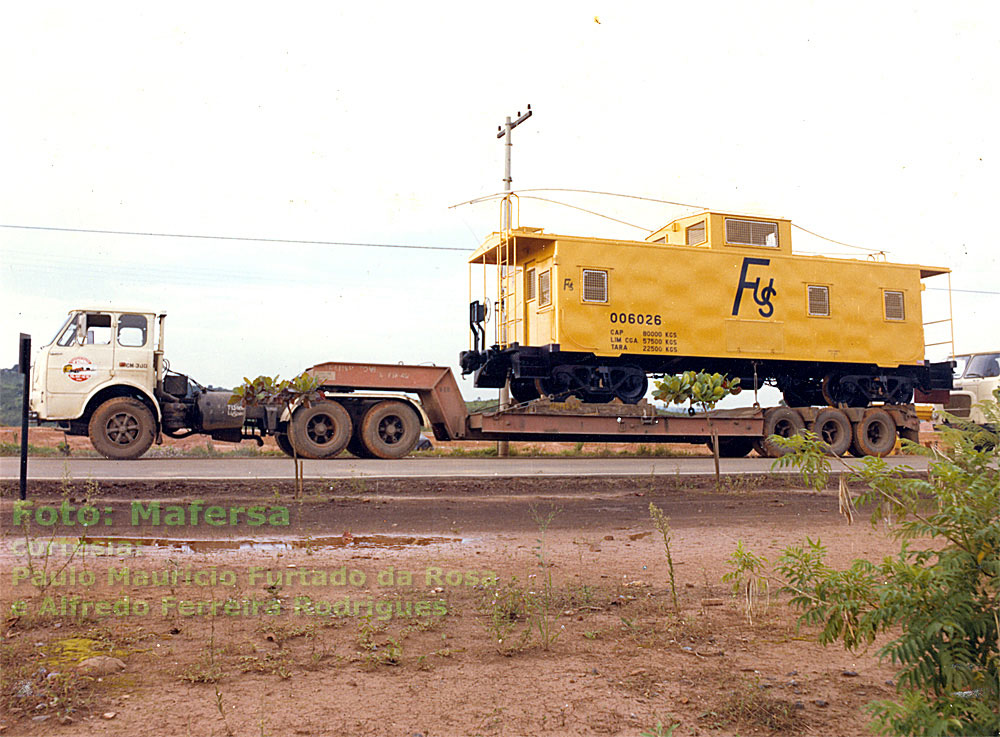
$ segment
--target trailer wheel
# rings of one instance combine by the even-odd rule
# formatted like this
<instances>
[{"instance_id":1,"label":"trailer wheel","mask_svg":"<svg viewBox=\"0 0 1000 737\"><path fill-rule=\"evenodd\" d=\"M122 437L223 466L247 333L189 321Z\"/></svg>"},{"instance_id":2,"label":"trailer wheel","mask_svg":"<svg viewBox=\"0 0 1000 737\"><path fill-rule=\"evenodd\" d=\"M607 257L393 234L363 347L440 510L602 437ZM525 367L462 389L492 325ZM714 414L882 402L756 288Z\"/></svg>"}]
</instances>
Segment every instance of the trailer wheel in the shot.
<instances>
[{"instance_id":1,"label":"trailer wheel","mask_svg":"<svg viewBox=\"0 0 1000 737\"><path fill-rule=\"evenodd\" d=\"M719 453L720 457L731 458L736 458L745 457L755 448L754 443L755 439L747 437L719 437ZM711 437L706 443L709 449L713 451L713 443Z\"/></svg>"},{"instance_id":2,"label":"trailer wheel","mask_svg":"<svg viewBox=\"0 0 1000 737\"><path fill-rule=\"evenodd\" d=\"M790 437L801 432L804 428L804 422L799 413L792 409L785 407L776 407L766 411L764 417L764 437L762 446L766 456L774 458L786 455L789 451L775 445L769 440L770 436L775 435L785 438Z\"/></svg>"},{"instance_id":3,"label":"trailer wheel","mask_svg":"<svg viewBox=\"0 0 1000 737\"><path fill-rule=\"evenodd\" d=\"M368 451L361 439L356 436L358 435L353 435L347 446L348 453L349 452L360 459L371 459L376 457Z\"/></svg>"},{"instance_id":4,"label":"trailer wheel","mask_svg":"<svg viewBox=\"0 0 1000 737\"><path fill-rule=\"evenodd\" d=\"M846 414L837 409L827 408L817 414L813 429L816 434L829 448L829 454L838 457L844 455L850 447L853 438L851 424Z\"/></svg>"},{"instance_id":5,"label":"trailer wheel","mask_svg":"<svg viewBox=\"0 0 1000 737\"><path fill-rule=\"evenodd\" d=\"M890 415L882 409L869 409L854 428L854 443L855 449L864 455L882 457L889 454L895 446L897 432L895 423Z\"/></svg>"},{"instance_id":6,"label":"trailer wheel","mask_svg":"<svg viewBox=\"0 0 1000 737\"><path fill-rule=\"evenodd\" d=\"M415 411L403 402L392 400L386 400L375 405L367 411L362 421L359 436L366 450L375 457L385 459L396 459L407 455L415 446L419 438L420 421Z\"/></svg>"},{"instance_id":7,"label":"trailer wheel","mask_svg":"<svg viewBox=\"0 0 1000 737\"><path fill-rule=\"evenodd\" d=\"M152 412L141 401L127 397L118 397L109 400L100 405L91 417L88 427L88 433L93 447L105 457L115 460L132 460L138 458L148 450L154 440L155 430L155 422Z\"/></svg>"},{"instance_id":8,"label":"trailer wheel","mask_svg":"<svg viewBox=\"0 0 1000 737\"><path fill-rule=\"evenodd\" d=\"M333 457L343 450L347 445L352 433L352 422L346 409L339 402L329 401L315 402L308 407L299 407L295 412L289 424L289 441L300 457L311 459L324 459Z\"/></svg>"},{"instance_id":9,"label":"trailer wheel","mask_svg":"<svg viewBox=\"0 0 1000 737\"><path fill-rule=\"evenodd\" d=\"M279 432L275 434L275 440L280 450L290 457L294 457L295 453L290 441L286 432Z\"/></svg>"}]
</instances>

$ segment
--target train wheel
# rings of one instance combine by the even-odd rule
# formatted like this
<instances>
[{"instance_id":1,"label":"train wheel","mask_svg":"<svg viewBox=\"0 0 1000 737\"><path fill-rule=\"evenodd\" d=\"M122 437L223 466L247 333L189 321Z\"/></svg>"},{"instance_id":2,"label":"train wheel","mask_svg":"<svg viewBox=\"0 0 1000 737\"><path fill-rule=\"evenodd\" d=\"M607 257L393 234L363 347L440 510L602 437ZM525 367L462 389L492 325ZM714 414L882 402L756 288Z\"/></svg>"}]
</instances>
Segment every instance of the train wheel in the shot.
<instances>
[{"instance_id":1,"label":"train wheel","mask_svg":"<svg viewBox=\"0 0 1000 737\"><path fill-rule=\"evenodd\" d=\"M294 457L295 453L287 434L284 432L275 433L275 440L280 450L290 457Z\"/></svg>"},{"instance_id":2,"label":"train wheel","mask_svg":"<svg viewBox=\"0 0 1000 737\"><path fill-rule=\"evenodd\" d=\"M353 427L348 411L338 402L330 401L314 402L308 407L302 406L296 410L289 425L289 440L300 457L318 459L332 458L343 450L350 439Z\"/></svg>"},{"instance_id":3,"label":"train wheel","mask_svg":"<svg viewBox=\"0 0 1000 737\"><path fill-rule=\"evenodd\" d=\"M575 396L585 402L606 402L612 399L611 391L604 391L595 385L593 368L587 366L566 364L553 367L550 377L536 380L536 387L539 392L558 400L562 400L570 396Z\"/></svg>"},{"instance_id":4,"label":"train wheel","mask_svg":"<svg viewBox=\"0 0 1000 737\"><path fill-rule=\"evenodd\" d=\"M731 458L747 457L751 450L755 449L754 438L742 437L719 437L719 453L720 457ZM706 444L711 451L713 448L713 443L710 438Z\"/></svg>"},{"instance_id":5,"label":"train wheel","mask_svg":"<svg viewBox=\"0 0 1000 737\"><path fill-rule=\"evenodd\" d=\"M107 458L114 460L132 460L138 458L148 450L154 439L156 425L152 412L141 401L127 397L118 397L109 400L100 405L91 417L88 427L88 434L94 448Z\"/></svg>"},{"instance_id":6,"label":"train wheel","mask_svg":"<svg viewBox=\"0 0 1000 737\"><path fill-rule=\"evenodd\" d=\"M790 407L801 407L822 405L826 403L818 382L798 379L793 380L785 379L779 386L786 404Z\"/></svg>"},{"instance_id":7,"label":"train wheel","mask_svg":"<svg viewBox=\"0 0 1000 737\"><path fill-rule=\"evenodd\" d=\"M766 411L764 417L764 432L763 449L768 457L776 458L785 455L790 452L773 444L769 438L773 435L786 438L799 433L804 429L804 422L798 412L786 407L776 407Z\"/></svg>"},{"instance_id":8,"label":"train wheel","mask_svg":"<svg viewBox=\"0 0 1000 737\"><path fill-rule=\"evenodd\" d=\"M867 456L877 456L882 457L890 454L895 445L897 434L895 423L886 411L879 409L872 409L867 411L854 428L854 444L857 450Z\"/></svg>"},{"instance_id":9,"label":"train wheel","mask_svg":"<svg viewBox=\"0 0 1000 737\"><path fill-rule=\"evenodd\" d=\"M407 455L415 446L419 438L420 421L413 409L403 402L392 400L386 400L375 405L367 411L362 421L359 436L365 448L375 457L385 459L396 459Z\"/></svg>"},{"instance_id":10,"label":"train wheel","mask_svg":"<svg viewBox=\"0 0 1000 737\"><path fill-rule=\"evenodd\" d=\"M625 404L636 404L644 397L648 388L648 380L644 371L640 368L632 366L610 368L608 373L611 393Z\"/></svg>"},{"instance_id":11,"label":"train wheel","mask_svg":"<svg viewBox=\"0 0 1000 737\"><path fill-rule=\"evenodd\" d=\"M869 404L870 399L857 383L842 376L832 374L824 377L821 384L821 392L824 402L831 406L864 407Z\"/></svg>"},{"instance_id":12,"label":"train wheel","mask_svg":"<svg viewBox=\"0 0 1000 737\"><path fill-rule=\"evenodd\" d=\"M510 392L513 399L518 403L526 403L539 398L540 396L535 379L511 379L510 384Z\"/></svg>"},{"instance_id":13,"label":"train wheel","mask_svg":"<svg viewBox=\"0 0 1000 737\"><path fill-rule=\"evenodd\" d=\"M820 439L828 445L830 454L837 457L844 455L849 449L853 438L851 425L847 415L838 409L826 408L817 414L813 429Z\"/></svg>"}]
</instances>

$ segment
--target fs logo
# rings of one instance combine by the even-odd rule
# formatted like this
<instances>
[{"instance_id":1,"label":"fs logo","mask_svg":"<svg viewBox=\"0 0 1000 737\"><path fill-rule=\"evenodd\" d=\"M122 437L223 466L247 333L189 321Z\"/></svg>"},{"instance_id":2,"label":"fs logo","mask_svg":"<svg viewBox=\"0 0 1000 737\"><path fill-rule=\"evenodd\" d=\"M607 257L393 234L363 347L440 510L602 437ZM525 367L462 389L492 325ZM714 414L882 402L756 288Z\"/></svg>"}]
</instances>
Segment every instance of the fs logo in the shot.
<instances>
[{"instance_id":1,"label":"fs logo","mask_svg":"<svg viewBox=\"0 0 1000 737\"><path fill-rule=\"evenodd\" d=\"M761 316L765 318L772 316L774 309L770 299L778 293L773 285L774 279L770 279L767 285L761 288L761 277L750 280L746 277L749 266L768 266L771 260L767 259L744 257L740 277L733 306L732 315L738 316L743 292L748 289L753 289L753 300L761 307L758 311Z\"/></svg>"}]
</instances>

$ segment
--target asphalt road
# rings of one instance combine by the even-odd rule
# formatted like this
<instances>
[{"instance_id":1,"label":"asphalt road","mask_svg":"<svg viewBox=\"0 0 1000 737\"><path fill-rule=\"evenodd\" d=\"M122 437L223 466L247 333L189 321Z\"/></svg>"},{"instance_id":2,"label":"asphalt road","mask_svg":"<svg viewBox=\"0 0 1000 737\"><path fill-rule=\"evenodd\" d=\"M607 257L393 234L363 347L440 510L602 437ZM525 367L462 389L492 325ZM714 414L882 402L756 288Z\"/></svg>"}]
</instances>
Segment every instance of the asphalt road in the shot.
<instances>
[{"instance_id":1,"label":"asphalt road","mask_svg":"<svg viewBox=\"0 0 1000 737\"><path fill-rule=\"evenodd\" d=\"M702 475L714 473L713 460L707 457L656 458L408 458L394 461L366 460L345 457L326 461L303 461L305 478L418 478L567 476ZM68 473L73 479L126 480L182 479L194 480L217 479L291 479L295 477L291 459L265 458L230 459L143 459L132 461L113 461L101 459L73 459L30 458L28 464L28 479L58 480ZM722 472L727 474L766 473L771 471L771 459L754 458L722 459ZM19 476L19 458L0 458L0 480L16 480ZM926 460L919 457L904 456L885 459L892 466L905 465L918 470L926 470ZM859 462L854 458L845 460L851 464Z\"/></svg>"}]
</instances>

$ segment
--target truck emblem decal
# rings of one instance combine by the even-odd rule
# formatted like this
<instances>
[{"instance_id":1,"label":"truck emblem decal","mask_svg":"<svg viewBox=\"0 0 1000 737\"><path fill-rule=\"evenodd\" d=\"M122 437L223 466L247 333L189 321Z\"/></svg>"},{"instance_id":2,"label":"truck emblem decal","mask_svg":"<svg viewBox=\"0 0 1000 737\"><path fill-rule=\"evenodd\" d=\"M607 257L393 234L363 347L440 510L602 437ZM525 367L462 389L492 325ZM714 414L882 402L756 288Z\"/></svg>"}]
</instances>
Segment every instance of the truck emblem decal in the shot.
<instances>
[{"instance_id":1,"label":"truck emblem decal","mask_svg":"<svg viewBox=\"0 0 1000 737\"><path fill-rule=\"evenodd\" d=\"M78 382L83 382L88 380L94 373L94 368L90 360L85 357L75 357L63 366L63 372L68 375L71 380Z\"/></svg>"},{"instance_id":2,"label":"truck emblem decal","mask_svg":"<svg viewBox=\"0 0 1000 737\"><path fill-rule=\"evenodd\" d=\"M767 285L761 289L761 277L749 281L747 275L748 267L752 265L763 266L769 266L770 259L744 257L732 312L733 317L738 315L744 290L753 289L753 300L760 306L759 313L762 317L767 318L773 314L773 305L770 299L778 293L773 285L774 279L770 279Z\"/></svg>"}]
</instances>

